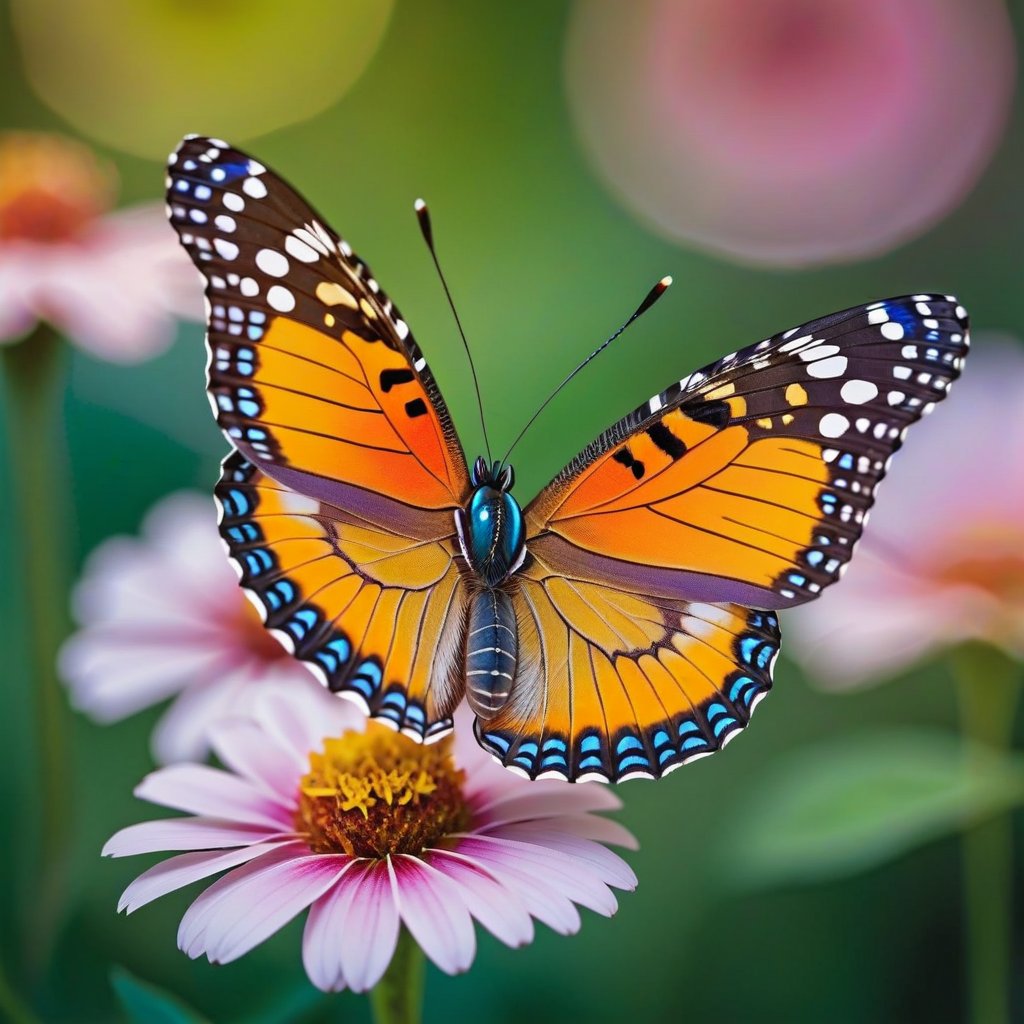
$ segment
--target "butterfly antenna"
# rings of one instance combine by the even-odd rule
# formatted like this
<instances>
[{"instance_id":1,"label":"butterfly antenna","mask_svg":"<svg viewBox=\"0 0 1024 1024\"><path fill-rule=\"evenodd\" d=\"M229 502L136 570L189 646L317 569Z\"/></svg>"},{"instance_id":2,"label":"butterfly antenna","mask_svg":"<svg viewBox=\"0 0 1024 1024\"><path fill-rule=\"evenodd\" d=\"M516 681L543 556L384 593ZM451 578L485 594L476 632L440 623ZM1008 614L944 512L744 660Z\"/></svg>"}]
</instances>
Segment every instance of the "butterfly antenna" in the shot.
<instances>
[{"instance_id":1,"label":"butterfly antenna","mask_svg":"<svg viewBox=\"0 0 1024 1024\"><path fill-rule=\"evenodd\" d=\"M547 406L576 375L619 337L635 321L650 308L664 293L672 283L672 278L666 275L648 293L641 303L632 314L612 335L581 362L569 373L539 407L517 436L503 458L501 463L506 463L514 449Z\"/></svg>"},{"instance_id":2,"label":"butterfly antenna","mask_svg":"<svg viewBox=\"0 0 1024 1024\"><path fill-rule=\"evenodd\" d=\"M488 461L491 462L491 452L485 420L481 393L477 373L470 349L457 311L435 250L431 221L427 206L422 199L416 199L414 206L422 234L432 257L434 265L441 281L449 305L457 326L469 363L478 405L479 415Z\"/></svg>"}]
</instances>

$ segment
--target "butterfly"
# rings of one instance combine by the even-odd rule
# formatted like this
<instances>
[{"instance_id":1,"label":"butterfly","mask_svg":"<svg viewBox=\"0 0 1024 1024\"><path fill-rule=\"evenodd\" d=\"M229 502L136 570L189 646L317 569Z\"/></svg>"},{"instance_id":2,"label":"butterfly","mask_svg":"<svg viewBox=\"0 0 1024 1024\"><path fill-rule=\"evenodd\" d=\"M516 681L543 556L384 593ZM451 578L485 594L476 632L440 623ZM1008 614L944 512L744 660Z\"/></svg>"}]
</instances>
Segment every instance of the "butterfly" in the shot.
<instances>
[{"instance_id":1,"label":"butterfly","mask_svg":"<svg viewBox=\"0 0 1024 1024\"><path fill-rule=\"evenodd\" d=\"M506 767L530 778L613 781L657 777L719 749L742 730L770 686L780 643L778 611L813 599L841 576L866 522L873 495L908 427L944 397L969 348L967 314L952 296L916 294L855 307L777 334L692 373L633 410L584 448L524 509L513 495L513 467L479 458L470 466L431 370L404 320L364 262L288 184L257 160L219 140L189 135L170 158L167 193L170 222L207 283L208 394L218 423L233 447L216 488L221 534L242 584L271 632L333 692L355 699L369 715L423 742L450 731L454 709L467 698L479 743Z\"/></svg>"}]
</instances>

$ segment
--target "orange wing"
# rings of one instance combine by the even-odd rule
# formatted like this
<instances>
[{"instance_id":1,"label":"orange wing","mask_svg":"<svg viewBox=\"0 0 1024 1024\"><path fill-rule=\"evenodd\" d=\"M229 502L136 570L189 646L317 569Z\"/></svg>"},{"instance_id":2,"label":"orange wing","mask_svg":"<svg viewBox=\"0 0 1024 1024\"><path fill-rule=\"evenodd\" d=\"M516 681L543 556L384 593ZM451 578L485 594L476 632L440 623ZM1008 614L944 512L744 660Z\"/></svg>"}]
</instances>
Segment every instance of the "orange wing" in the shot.
<instances>
[{"instance_id":1,"label":"orange wing","mask_svg":"<svg viewBox=\"0 0 1024 1024\"><path fill-rule=\"evenodd\" d=\"M773 613L752 611L734 604L717 605L636 595L590 579L550 574L538 558L525 566L513 595L519 630L519 667L510 702L492 719L476 723L477 738L502 764L527 776L609 781L659 777L687 762L715 752L746 726L755 706L767 693L779 644L778 621Z\"/></svg>"},{"instance_id":2,"label":"orange wing","mask_svg":"<svg viewBox=\"0 0 1024 1024\"><path fill-rule=\"evenodd\" d=\"M267 626L290 651L306 662L329 689L356 700L368 714L391 724L419 740L438 738L451 728L450 716L463 693L461 672L467 593L455 562L452 538L442 534L432 538L399 534L283 486L236 451L225 460L216 493L221 511L221 533L245 591L260 611Z\"/></svg>"},{"instance_id":3,"label":"orange wing","mask_svg":"<svg viewBox=\"0 0 1024 1024\"><path fill-rule=\"evenodd\" d=\"M218 422L235 448L275 480L300 493L369 518L373 522L428 536L464 501L469 485L465 460L447 410L428 367L407 326L368 268L297 193L259 162L220 141L191 136L172 157L168 183L169 214L183 244L207 281L210 396Z\"/></svg>"},{"instance_id":4,"label":"orange wing","mask_svg":"<svg viewBox=\"0 0 1024 1024\"><path fill-rule=\"evenodd\" d=\"M958 374L968 347L967 314L952 297L917 295L858 307L799 327L728 356L651 399L605 433L564 470L527 508L528 550L551 572L603 581L640 594L775 609L808 601L837 579L861 533L878 484L909 426L941 399Z\"/></svg>"}]
</instances>

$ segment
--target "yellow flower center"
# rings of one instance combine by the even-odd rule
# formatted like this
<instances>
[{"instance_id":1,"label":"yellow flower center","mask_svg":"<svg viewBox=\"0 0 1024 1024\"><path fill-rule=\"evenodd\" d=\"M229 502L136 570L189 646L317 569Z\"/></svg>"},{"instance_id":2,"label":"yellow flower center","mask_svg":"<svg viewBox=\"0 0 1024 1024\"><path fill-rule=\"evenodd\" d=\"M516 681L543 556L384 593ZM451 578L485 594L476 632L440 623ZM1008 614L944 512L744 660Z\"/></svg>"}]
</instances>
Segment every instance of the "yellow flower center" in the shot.
<instances>
[{"instance_id":1,"label":"yellow flower center","mask_svg":"<svg viewBox=\"0 0 1024 1024\"><path fill-rule=\"evenodd\" d=\"M0 242L17 240L50 243L71 239L111 206L115 192L116 179L112 168L99 162L87 147L68 138L40 133L11 132L0 135Z\"/></svg>"},{"instance_id":2,"label":"yellow flower center","mask_svg":"<svg viewBox=\"0 0 1024 1024\"><path fill-rule=\"evenodd\" d=\"M422 745L380 724L370 722L365 733L350 732L337 739L326 739L323 751L310 753L310 771L302 778L296 824L315 852L382 858L395 853L419 854L426 848L443 844L446 837L469 827L472 814L462 795L465 773L453 764L451 737L430 745Z\"/></svg>"}]
</instances>

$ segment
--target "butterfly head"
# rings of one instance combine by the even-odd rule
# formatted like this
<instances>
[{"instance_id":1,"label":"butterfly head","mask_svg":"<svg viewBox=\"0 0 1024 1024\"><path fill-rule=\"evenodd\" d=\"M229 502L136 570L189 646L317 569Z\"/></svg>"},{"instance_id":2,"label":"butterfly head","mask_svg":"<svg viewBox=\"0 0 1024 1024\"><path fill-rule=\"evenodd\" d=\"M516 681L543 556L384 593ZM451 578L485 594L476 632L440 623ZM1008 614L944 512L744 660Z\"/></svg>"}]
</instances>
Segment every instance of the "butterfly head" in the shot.
<instances>
[{"instance_id":1,"label":"butterfly head","mask_svg":"<svg viewBox=\"0 0 1024 1024\"><path fill-rule=\"evenodd\" d=\"M471 480L474 487L489 486L497 490L504 492L510 491L514 485L515 478L513 467L498 460L493 461L489 466L484 456L480 456L476 460L471 471Z\"/></svg>"}]
</instances>

